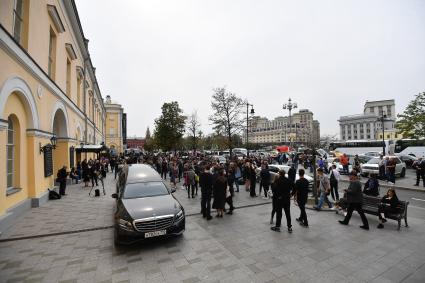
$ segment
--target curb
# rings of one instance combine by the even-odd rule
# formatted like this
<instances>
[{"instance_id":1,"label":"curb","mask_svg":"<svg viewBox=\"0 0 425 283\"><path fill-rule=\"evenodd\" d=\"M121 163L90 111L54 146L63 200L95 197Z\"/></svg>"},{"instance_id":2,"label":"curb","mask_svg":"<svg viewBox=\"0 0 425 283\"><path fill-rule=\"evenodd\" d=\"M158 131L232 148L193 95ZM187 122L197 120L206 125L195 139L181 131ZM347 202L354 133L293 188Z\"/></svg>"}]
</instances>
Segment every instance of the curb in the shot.
<instances>
[{"instance_id":1,"label":"curb","mask_svg":"<svg viewBox=\"0 0 425 283\"><path fill-rule=\"evenodd\" d=\"M414 188L406 187L405 187L394 185L380 184L380 187L385 188L394 188L398 190L414 191L417 192L424 192L425 194L425 189ZM340 180L339 182L349 183L351 181L347 180ZM366 182L360 181L363 186L365 183Z\"/></svg>"}]
</instances>

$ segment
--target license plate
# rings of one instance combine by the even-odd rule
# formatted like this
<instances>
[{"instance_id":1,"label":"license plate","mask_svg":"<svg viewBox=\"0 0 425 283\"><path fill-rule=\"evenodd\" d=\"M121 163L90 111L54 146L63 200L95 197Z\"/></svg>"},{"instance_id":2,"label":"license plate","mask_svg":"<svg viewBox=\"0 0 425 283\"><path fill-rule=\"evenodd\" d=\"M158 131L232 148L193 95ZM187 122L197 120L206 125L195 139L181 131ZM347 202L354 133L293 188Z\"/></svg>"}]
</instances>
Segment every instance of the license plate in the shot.
<instances>
[{"instance_id":1,"label":"license plate","mask_svg":"<svg viewBox=\"0 0 425 283\"><path fill-rule=\"evenodd\" d=\"M154 237L166 235L166 230L159 230L161 231L157 231L149 232L145 233L145 238L149 238Z\"/></svg>"}]
</instances>

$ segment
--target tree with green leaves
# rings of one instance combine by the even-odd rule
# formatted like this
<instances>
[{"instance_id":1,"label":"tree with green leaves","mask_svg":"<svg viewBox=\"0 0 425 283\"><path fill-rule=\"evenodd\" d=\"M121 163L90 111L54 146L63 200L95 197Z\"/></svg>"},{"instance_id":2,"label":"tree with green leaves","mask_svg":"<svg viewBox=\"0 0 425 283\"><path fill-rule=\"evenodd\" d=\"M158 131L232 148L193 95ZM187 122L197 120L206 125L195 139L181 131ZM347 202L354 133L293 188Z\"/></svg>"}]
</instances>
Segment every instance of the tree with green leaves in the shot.
<instances>
[{"instance_id":1,"label":"tree with green leaves","mask_svg":"<svg viewBox=\"0 0 425 283\"><path fill-rule=\"evenodd\" d=\"M232 150L234 146L233 141L233 136L239 132L242 128L243 122L243 118L241 118L241 114L243 110L244 102L241 98L237 97L235 93L227 91L225 87L213 89L214 93L212 97L211 105L213 110L213 115L210 116L209 119L214 126L213 127L217 134L223 134L226 138L226 144L230 151L230 155L232 156Z\"/></svg>"},{"instance_id":2,"label":"tree with green leaves","mask_svg":"<svg viewBox=\"0 0 425 283\"><path fill-rule=\"evenodd\" d=\"M425 91L415 96L415 99L411 101L402 114L397 114L398 120L396 123L396 128L404 137L416 139L425 137Z\"/></svg>"},{"instance_id":3,"label":"tree with green leaves","mask_svg":"<svg viewBox=\"0 0 425 283\"><path fill-rule=\"evenodd\" d=\"M165 151L176 150L184 133L185 129L185 123L186 117L182 114L183 112L180 108L178 102L174 101L169 103L164 103L162 107L162 113L160 117L155 120L155 132L154 130L155 143L158 147Z\"/></svg>"}]
</instances>

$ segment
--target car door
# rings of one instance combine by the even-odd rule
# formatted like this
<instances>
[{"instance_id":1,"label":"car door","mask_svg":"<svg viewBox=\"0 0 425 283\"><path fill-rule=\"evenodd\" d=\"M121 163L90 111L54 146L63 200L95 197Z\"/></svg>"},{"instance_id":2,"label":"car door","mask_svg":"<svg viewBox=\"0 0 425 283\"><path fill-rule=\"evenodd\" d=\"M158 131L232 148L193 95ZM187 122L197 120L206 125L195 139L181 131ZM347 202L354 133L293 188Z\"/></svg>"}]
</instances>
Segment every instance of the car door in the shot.
<instances>
[{"instance_id":1,"label":"car door","mask_svg":"<svg viewBox=\"0 0 425 283\"><path fill-rule=\"evenodd\" d=\"M401 174L401 173L403 166L403 165L400 159L399 158L395 158L396 166L395 170L395 174L397 175Z\"/></svg>"}]
</instances>

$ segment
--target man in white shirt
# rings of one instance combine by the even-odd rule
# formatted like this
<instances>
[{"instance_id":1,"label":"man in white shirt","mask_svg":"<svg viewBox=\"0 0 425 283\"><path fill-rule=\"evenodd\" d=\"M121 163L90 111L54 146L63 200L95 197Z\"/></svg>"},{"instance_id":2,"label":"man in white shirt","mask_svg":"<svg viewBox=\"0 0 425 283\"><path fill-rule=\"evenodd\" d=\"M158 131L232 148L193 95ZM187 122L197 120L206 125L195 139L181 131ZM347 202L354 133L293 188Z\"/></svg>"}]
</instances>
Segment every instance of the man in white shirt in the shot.
<instances>
[{"instance_id":1,"label":"man in white shirt","mask_svg":"<svg viewBox=\"0 0 425 283\"><path fill-rule=\"evenodd\" d=\"M337 169L336 170L336 165L332 165L332 169L330 170L329 179L330 181L331 195L334 201L338 201L339 199L338 186L340 178L340 175Z\"/></svg>"}]
</instances>

